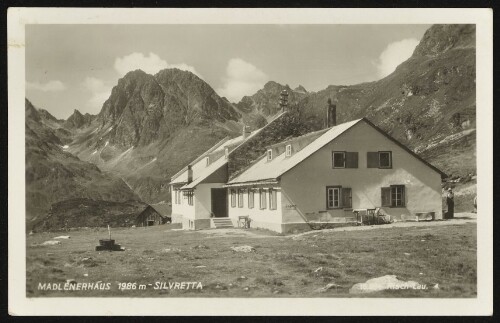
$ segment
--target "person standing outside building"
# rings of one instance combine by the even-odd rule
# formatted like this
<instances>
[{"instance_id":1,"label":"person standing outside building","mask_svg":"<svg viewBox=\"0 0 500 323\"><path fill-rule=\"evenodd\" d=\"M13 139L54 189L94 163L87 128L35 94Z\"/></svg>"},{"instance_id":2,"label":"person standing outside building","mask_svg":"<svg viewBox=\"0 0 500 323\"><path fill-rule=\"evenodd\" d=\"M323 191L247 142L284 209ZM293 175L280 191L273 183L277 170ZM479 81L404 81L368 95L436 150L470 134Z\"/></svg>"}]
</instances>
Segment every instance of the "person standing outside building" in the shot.
<instances>
[{"instance_id":1,"label":"person standing outside building","mask_svg":"<svg viewBox=\"0 0 500 323\"><path fill-rule=\"evenodd\" d=\"M447 214L447 218L450 219L454 218L454 194L451 188L448 188L447 197L447 206L448 210Z\"/></svg>"}]
</instances>

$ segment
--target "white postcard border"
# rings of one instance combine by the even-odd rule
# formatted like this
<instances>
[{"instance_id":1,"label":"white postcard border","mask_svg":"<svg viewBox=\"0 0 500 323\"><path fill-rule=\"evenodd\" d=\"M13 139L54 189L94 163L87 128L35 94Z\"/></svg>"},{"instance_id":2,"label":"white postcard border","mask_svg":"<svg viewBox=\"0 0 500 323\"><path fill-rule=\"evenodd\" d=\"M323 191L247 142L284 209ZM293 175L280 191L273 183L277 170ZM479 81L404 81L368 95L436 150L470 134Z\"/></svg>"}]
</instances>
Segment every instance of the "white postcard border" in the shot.
<instances>
[{"instance_id":1,"label":"white postcard border","mask_svg":"<svg viewBox=\"0 0 500 323\"><path fill-rule=\"evenodd\" d=\"M8 13L8 143L9 262L8 266L9 298L9 314L14 315L298 315L483 315L491 315L493 310L493 79L493 11L489 9L258 9L135 9L9 8ZM144 298L77 298L65 297L43 298L26 298L26 249L25 215L21 206L25 206L25 137L24 126L25 60L24 25L29 24L430 24L435 23L467 23L476 24L476 76L476 108L478 122L481 126L477 128L477 191L478 195L477 248L478 296L474 299L408 299L394 298L395 304L391 305L386 298Z\"/></svg>"}]
</instances>

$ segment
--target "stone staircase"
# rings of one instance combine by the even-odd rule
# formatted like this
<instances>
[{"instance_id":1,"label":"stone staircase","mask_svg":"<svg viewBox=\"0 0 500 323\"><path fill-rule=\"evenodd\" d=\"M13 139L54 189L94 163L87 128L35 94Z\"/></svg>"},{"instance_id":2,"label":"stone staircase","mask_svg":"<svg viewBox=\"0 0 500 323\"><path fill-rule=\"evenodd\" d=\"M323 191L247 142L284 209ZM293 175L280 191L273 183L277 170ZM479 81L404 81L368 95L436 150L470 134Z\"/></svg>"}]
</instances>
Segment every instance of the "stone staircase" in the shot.
<instances>
[{"instance_id":1,"label":"stone staircase","mask_svg":"<svg viewBox=\"0 0 500 323\"><path fill-rule=\"evenodd\" d=\"M217 228L234 228L233 224L230 218L226 217L224 218L212 218L213 223L216 229Z\"/></svg>"}]
</instances>

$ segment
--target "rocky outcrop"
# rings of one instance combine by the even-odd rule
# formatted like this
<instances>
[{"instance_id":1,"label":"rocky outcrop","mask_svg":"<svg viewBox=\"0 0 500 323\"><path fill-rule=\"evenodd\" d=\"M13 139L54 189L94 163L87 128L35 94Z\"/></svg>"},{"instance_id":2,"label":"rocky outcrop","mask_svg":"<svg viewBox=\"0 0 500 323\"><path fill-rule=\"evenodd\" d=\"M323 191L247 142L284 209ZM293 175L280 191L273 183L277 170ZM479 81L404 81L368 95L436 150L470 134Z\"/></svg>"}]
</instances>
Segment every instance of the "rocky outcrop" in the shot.
<instances>
[{"instance_id":1,"label":"rocky outcrop","mask_svg":"<svg viewBox=\"0 0 500 323\"><path fill-rule=\"evenodd\" d=\"M168 200L168 178L193 159L224 137L239 134L241 130L241 113L236 110L232 104L217 95L209 85L193 73L176 69L164 69L154 76L138 70L127 73L112 90L110 97L105 102L101 111L91 125L78 133L69 150L82 159L94 163L104 170L108 170L118 174L147 202L153 203Z\"/></svg>"},{"instance_id":2,"label":"rocky outcrop","mask_svg":"<svg viewBox=\"0 0 500 323\"><path fill-rule=\"evenodd\" d=\"M76 109L75 109L73 114L64 122L63 126L68 129L78 129L86 127L88 127L92 122L95 118L95 116L87 113L83 116L80 111Z\"/></svg>"},{"instance_id":3,"label":"rocky outcrop","mask_svg":"<svg viewBox=\"0 0 500 323\"><path fill-rule=\"evenodd\" d=\"M289 105L295 105L308 94L303 87L299 86L298 90L293 90L287 85L282 85L273 81L268 81L261 90L250 96L244 96L239 103L236 104L237 108L248 114L258 114L267 118L267 117L275 115L280 111L279 102L280 94L284 89L289 93L288 99Z\"/></svg>"},{"instance_id":4,"label":"rocky outcrop","mask_svg":"<svg viewBox=\"0 0 500 323\"><path fill-rule=\"evenodd\" d=\"M98 124L103 128L112 126L113 128L109 135L109 142L122 147L145 146L157 141L172 136L178 129L189 125L216 121L223 122L230 120L237 121L240 116L229 102L219 97L211 87L193 73L176 69L165 69L153 76L139 70L127 73L112 90L111 94L104 104L102 109L97 118Z\"/></svg>"}]
</instances>

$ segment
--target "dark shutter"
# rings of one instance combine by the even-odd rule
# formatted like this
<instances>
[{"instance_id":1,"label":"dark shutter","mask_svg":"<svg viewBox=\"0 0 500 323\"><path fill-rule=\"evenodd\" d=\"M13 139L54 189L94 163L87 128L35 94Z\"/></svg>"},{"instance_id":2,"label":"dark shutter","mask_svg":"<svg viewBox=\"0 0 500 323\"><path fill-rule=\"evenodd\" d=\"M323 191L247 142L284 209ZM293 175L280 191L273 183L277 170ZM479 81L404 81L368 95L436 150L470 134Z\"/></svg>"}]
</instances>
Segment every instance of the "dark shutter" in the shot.
<instances>
[{"instance_id":1,"label":"dark shutter","mask_svg":"<svg viewBox=\"0 0 500 323\"><path fill-rule=\"evenodd\" d=\"M345 155L346 160L345 163L345 167L348 168L358 168L358 152L346 152Z\"/></svg>"},{"instance_id":2,"label":"dark shutter","mask_svg":"<svg viewBox=\"0 0 500 323\"><path fill-rule=\"evenodd\" d=\"M367 168L378 168L379 166L378 152L367 152Z\"/></svg>"},{"instance_id":3,"label":"dark shutter","mask_svg":"<svg viewBox=\"0 0 500 323\"><path fill-rule=\"evenodd\" d=\"M352 206L352 192L351 188L342 188L342 207L347 208L351 208Z\"/></svg>"},{"instance_id":4,"label":"dark shutter","mask_svg":"<svg viewBox=\"0 0 500 323\"><path fill-rule=\"evenodd\" d=\"M391 188L389 187L382 187L381 190L381 202L382 206L391 206Z\"/></svg>"}]
</instances>

